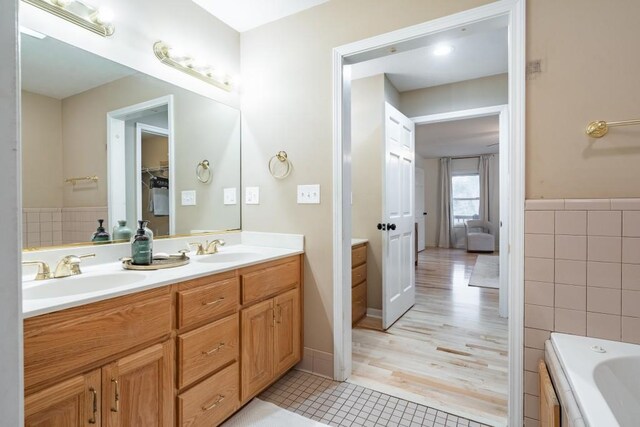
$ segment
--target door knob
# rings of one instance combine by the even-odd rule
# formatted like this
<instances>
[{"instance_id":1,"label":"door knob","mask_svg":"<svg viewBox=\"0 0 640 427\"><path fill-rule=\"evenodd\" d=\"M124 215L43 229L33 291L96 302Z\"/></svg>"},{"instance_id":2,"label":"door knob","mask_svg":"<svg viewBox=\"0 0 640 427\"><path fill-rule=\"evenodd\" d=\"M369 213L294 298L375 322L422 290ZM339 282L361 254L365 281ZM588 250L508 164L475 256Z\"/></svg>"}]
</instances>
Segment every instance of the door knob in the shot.
<instances>
[{"instance_id":1,"label":"door knob","mask_svg":"<svg viewBox=\"0 0 640 427\"><path fill-rule=\"evenodd\" d=\"M381 223L378 223L377 225L377 229L380 230L385 231L386 229L386 225Z\"/></svg>"},{"instance_id":2,"label":"door knob","mask_svg":"<svg viewBox=\"0 0 640 427\"><path fill-rule=\"evenodd\" d=\"M387 225L387 229L390 230L395 230L396 228L396 224L394 224L388 223Z\"/></svg>"}]
</instances>

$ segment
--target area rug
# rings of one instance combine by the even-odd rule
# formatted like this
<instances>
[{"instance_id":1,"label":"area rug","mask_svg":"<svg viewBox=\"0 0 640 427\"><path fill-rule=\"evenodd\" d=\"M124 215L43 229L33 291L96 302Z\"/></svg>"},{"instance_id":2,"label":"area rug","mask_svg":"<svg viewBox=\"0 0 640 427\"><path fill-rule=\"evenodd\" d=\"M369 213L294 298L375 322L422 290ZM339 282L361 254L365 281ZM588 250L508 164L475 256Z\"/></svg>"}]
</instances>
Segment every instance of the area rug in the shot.
<instances>
[{"instance_id":1,"label":"area rug","mask_svg":"<svg viewBox=\"0 0 640 427\"><path fill-rule=\"evenodd\" d=\"M326 425L304 417L293 412L288 411L274 404L255 398L240 411L222 425L224 427L322 427L326 427Z\"/></svg>"},{"instance_id":2,"label":"area rug","mask_svg":"<svg viewBox=\"0 0 640 427\"><path fill-rule=\"evenodd\" d=\"M485 255L478 255L476 262L469 281L469 286L483 287L488 288L499 288L499 256Z\"/></svg>"}]
</instances>

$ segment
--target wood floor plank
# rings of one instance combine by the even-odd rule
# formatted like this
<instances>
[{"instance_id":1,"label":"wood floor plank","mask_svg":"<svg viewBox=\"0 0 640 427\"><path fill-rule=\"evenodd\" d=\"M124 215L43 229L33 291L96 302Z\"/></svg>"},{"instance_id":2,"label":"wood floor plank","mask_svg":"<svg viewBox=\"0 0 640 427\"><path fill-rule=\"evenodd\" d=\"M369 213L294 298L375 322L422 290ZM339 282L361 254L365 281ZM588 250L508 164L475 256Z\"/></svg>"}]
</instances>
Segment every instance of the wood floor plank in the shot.
<instances>
[{"instance_id":1,"label":"wood floor plank","mask_svg":"<svg viewBox=\"0 0 640 427\"><path fill-rule=\"evenodd\" d=\"M429 248L419 254L416 276L416 305L386 331L382 331L380 319L365 318L353 329L353 372L348 381L400 397L497 426L506 426L508 386L508 321L498 316L498 290L467 286L477 255L460 250L437 249Z\"/></svg>"}]
</instances>

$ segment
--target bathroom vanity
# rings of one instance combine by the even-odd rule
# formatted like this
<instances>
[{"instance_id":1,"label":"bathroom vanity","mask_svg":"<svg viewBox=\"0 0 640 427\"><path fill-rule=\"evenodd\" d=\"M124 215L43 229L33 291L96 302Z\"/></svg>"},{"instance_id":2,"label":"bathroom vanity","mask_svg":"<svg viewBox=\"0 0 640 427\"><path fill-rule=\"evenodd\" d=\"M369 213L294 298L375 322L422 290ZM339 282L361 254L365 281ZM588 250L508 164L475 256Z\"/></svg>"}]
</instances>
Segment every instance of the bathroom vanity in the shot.
<instances>
[{"instance_id":1,"label":"bathroom vanity","mask_svg":"<svg viewBox=\"0 0 640 427\"><path fill-rule=\"evenodd\" d=\"M85 304L75 302L73 307L58 309L65 297L49 298L53 308L48 310L41 306L30 313L49 312L26 318L24 322L25 394L25 425L104 426L217 426L301 360L303 304L303 255L300 250L254 248L238 245L225 252L193 258L190 265L170 270L152 272L142 280L126 289ZM100 271L91 271L79 276L98 277ZM108 276L117 279L117 270ZM57 283L64 287L66 278Z\"/></svg>"},{"instance_id":2,"label":"bathroom vanity","mask_svg":"<svg viewBox=\"0 0 640 427\"><path fill-rule=\"evenodd\" d=\"M367 304L367 239L352 239L352 291L352 324L354 325L366 316Z\"/></svg>"}]
</instances>

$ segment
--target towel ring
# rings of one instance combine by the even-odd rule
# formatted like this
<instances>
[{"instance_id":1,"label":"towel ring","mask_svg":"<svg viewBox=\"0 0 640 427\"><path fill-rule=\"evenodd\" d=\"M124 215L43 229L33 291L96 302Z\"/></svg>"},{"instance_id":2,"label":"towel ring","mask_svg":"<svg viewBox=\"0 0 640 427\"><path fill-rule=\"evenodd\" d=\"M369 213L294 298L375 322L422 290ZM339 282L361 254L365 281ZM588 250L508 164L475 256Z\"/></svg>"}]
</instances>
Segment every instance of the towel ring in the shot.
<instances>
[{"instance_id":1,"label":"towel ring","mask_svg":"<svg viewBox=\"0 0 640 427\"><path fill-rule=\"evenodd\" d=\"M283 179L290 175L292 169L292 165L285 151L280 151L270 159L268 165L269 170L272 176L277 179Z\"/></svg>"},{"instance_id":2,"label":"towel ring","mask_svg":"<svg viewBox=\"0 0 640 427\"><path fill-rule=\"evenodd\" d=\"M204 160L199 162L196 168L196 175L198 180L203 183L209 183L212 177L212 174L210 164L208 160Z\"/></svg>"}]
</instances>

